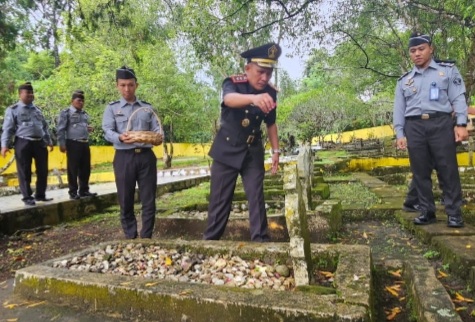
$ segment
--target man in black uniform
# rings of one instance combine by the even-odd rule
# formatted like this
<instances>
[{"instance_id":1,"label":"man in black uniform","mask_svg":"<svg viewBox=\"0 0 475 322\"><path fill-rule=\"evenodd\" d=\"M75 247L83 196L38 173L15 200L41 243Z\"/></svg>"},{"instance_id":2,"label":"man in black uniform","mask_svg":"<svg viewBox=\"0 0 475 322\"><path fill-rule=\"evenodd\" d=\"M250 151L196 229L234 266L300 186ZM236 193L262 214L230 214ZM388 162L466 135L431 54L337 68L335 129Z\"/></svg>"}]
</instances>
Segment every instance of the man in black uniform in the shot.
<instances>
[{"instance_id":1,"label":"man in black uniform","mask_svg":"<svg viewBox=\"0 0 475 322\"><path fill-rule=\"evenodd\" d=\"M66 153L67 159L67 173L70 199L78 199L81 197L90 197L98 195L89 191L89 181L91 170L91 156L89 144L89 134L93 129L90 125L89 115L83 110L85 97L83 91L77 90L72 95L71 106L61 111L58 118L57 133L59 147L61 152Z\"/></svg>"},{"instance_id":2,"label":"man in black uniform","mask_svg":"<svg viewBox=\"0 0 475 322\"><path fill-rule=\"evenodd\" d=\"M135 186L138 185L140 198L142 206L142 227L140 233L140 238L151 238L155 222L156 208L155 200L157 185L157 176L156 157L152 149L152 144L140 143L133 136L129 136L128 131L151 131L160 133L161 129L158 121L155 117L152 107L149 103L136 99L135 92L138 86L136 75L133 69L124 66L116 71L116 79L117 87L122 96L120 100L110 103L104 111L102 126L105 133L105 138L114 145L116 151L113 160L113 164L121 215L121 223L126 239L132 239L137 238L137 223L134 212L134 206ZM131 128L126 128L132 113L137 111L131 121Z\"/></svg>"},{"instance_id":3,"label":"man in black uniform","mask_svg":"<svg viewBox=\"0 0 475 322\"><path fill-rule=\"evenodd\" d=\"M436 63L432 58L433 49L430 36L417 33L413 33L409 41L409 51L410 57L414 64L414 68L399 79L396 88L393 119L397 140L397 147L401 149L408 149L411 169L421 208L421 213L413 222L419 226L436 222L435 207L432 189L431 172L435 168L438 172L443 190L445 209L447 216L447 226L456 228L464 225L461 212L462 198L455 143L467 138L468 134L466 129L467 117L467 105L465 99L465 87L461 76L454 64L442 62ZM453 112L456 124L455 131L452 116Z\"/></svg>"},{"instance_id":4,"label":"man in black uniform","mask_svg":"<svg viewBox=\"0 0 475 322\"><path fill-rule=\"evenodd\" d=\"M246 59L245 74L232 76L225 79L222 86L223 90L223 101L221 105L221 119L220 128L215 138L209 153L213 160L211 171L210 201L208 211L208 226L204 234L204 239L211 240L218 240L224 232L230 213L234 191L238 174L240 174L249 204L249 209L251 241L264 242L269 240L263 190L264 172L264 151L260 127L263 120L266 124L268 135L272 149L272 174L277 172L280 154L276 122L276 96L277 92L269 83L277 60L281 53L280 45L274 43L270 43L244 52L240 55Z\"/></svg>"},{"instance_id":5,"label":"man in black uniform","mask_svg":"<svg viewBox=\"0 0 475 322\"><path fill-rule=\"evenodd\" d=\"M47 186L48 162L48 152L46 146L50 146L50 152L54 149L46 121L40 109L33 104L34 96L34 92L31 83L27 82L19 87L19 102L11 106L6 109L1 140L1 153L4 158L9 151L11 142L14 136L14 148L20 188L23 197L22 200L27 206L34 206L36 201L51 201L53 198L46 198L45 194ZM36 174L37 175L35 197L30 186L32 173L31 168L33 159L35 160Z\"/></svg>"}]
</instances>

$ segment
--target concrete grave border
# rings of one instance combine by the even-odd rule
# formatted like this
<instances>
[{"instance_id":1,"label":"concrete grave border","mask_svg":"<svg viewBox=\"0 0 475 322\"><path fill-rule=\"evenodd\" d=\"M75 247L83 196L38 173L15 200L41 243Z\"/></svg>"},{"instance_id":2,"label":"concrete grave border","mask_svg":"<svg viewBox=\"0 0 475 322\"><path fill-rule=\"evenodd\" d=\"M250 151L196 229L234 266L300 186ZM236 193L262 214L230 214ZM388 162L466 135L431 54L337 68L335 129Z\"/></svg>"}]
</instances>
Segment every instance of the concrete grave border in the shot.
<instances>
[{"instance_id":1,"label":"concrete grave border","mask_svg":"<svg viewBox=\"0 0 475 322\"><path fill-rule=\"evenodd\" d=\"M321 257L335 256L339 259L334 282L337 294L321 295L312 290L312 286L290 292L259 289L246 289L222 286L174 282L163 280L101 274L66 270L52 267L54 262L92 252L101 247L117 242L101 243L95 247L16 271L14 292L28 299L45 300L58 304L68 305L91 311L119 313L123 318L138 318L159 321L320 321L371 321L371 291L372 287L371 274L371 256L369 247L358 245L333 245L311 244L311 253L314 261ZM132 243L153 244L169 248L182 248L207 254L230 253L246 258L273 259L289 259L289 243L264 243L260 244L226 241L186 241L180 240L158 241L137 240Z\"/></svg>"}]
</instances>

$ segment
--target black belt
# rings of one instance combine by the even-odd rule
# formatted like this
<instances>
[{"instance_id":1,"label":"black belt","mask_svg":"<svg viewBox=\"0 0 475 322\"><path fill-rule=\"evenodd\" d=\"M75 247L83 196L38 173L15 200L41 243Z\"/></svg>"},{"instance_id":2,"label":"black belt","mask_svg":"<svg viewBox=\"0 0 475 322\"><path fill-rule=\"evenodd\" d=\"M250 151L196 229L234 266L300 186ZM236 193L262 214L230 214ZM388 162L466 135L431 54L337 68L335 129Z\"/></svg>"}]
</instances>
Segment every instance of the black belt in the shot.
<instances>
[{"instance_id":1,"label":"black belt","mask_svg":"<svg viewBox=\"0 0 475 322\"><path fill-rule=\"evenodd\" d=\"M76 142L84 143L88 143L90 141L87 139L66 139L68 140Z\"/></svg>"},{"instance_id":2,"label":"black belt","mask_svg":"<svg viewBox=\"0 0 475 322\"><path fill-rule=\"evenodd\" d=\"M134 148L132 149L119 149L115 151L119 152L134 153L136 153L137 154L146 152L151 150L151 148Z\"/></svg>"},{"instance_id":3,"label":"black belt","mask_svg":"<svg viewBox=\"0 0 475 322\"><path fill-rule=\"evenodd\" d=\"M447 116L451 116L451 113L441 112L435 112L431 113L424 113L420 115L408 116L405 117L406 120L420 120L418 119L426 120L440 117Z\"/></svg>"}]
</instances>

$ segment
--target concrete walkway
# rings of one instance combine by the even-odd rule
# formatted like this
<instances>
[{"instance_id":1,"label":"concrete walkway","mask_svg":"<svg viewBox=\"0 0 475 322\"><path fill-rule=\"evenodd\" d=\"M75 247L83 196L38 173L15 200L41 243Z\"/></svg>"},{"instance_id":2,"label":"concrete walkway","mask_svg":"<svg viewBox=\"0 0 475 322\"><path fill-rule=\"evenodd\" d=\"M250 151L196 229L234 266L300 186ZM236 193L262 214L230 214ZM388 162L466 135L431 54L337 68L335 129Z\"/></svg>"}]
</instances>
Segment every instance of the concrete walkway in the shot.
<instances>
[{"instance_id":1,"label":"concrete walkway","mask_svg":"<svg viewBox=\"0 0 475 322\"><path fill-rule=\"evenodd\" d=\"M6 213L19 210L40 207L44 205L55 204L61 203L69 200L68 188L51 188L46 191L46 198L53 198L53 200L49 202L37 202L35 206L25 206L22 200L22 196L18 194L0 197L0 213ZM166 183L181 181L189 179L200 178L208 176L209 174L206 170L198 171L191 173L184 170L175 170L166 172L162 171L157 174L157 186L168 184ZM90 184L90 191L98 194L98 196L107 195L117 192L115 182L110 182L106 183ZM34 182L31 186L34 187Z\"/></svg>"}]
</instances>

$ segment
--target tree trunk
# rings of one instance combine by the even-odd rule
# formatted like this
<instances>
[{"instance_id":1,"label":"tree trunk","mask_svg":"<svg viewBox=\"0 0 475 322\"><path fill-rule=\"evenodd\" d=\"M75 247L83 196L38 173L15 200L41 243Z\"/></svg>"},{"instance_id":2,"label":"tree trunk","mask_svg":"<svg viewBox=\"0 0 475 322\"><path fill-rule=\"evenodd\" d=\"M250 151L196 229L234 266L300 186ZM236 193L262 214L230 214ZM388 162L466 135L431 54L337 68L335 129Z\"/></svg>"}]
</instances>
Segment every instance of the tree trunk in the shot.
<instances>
[{"instance_id":1,"label":"tree trunk","mask_svg":"<svg viewBox=\"0 0 475 322\"><path fill-rule=\"evenodd\" d=\"M467 62L466 69L466 73L464 76L465 81L467 98L470 99L474 94L475 96L475 32L473 32L471 36L471 47L469 51L469 54L466 61ZM471 106L475 104L475 102L470 102Z\"/></svg>"}]
</instances>

